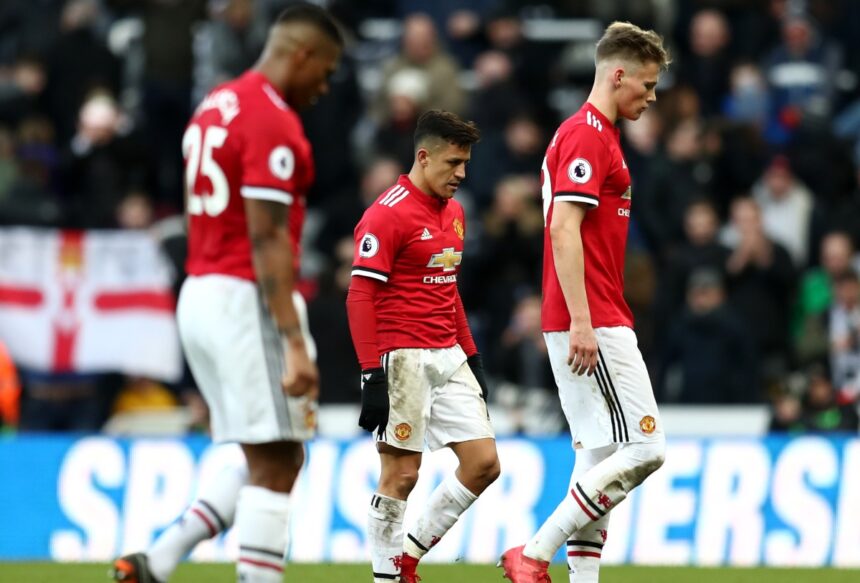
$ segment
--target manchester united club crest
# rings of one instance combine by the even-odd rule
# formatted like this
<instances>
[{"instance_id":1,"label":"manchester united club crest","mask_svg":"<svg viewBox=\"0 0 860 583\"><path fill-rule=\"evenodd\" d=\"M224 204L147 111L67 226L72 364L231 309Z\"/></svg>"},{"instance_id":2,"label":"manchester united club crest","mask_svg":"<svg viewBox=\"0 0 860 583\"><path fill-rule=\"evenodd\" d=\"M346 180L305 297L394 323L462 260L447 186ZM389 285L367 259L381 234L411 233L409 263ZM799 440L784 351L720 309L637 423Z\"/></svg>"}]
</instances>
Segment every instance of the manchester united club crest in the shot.
<instances>
[{"instance_id":1,"label":"manchester united club crest","mask_svg":"<svg viewBox=\"0 0 860 583\"><path fill-rule=\"evenodd\" d=\"M631 200L632 198L632 186L628 186L628 187L621 197L622 199Z\"/></svg>"},{"instance_id":2,"label":"manchester united club crest","mask_svg":"<svg viewBox=\"0 0 860 583\"><path fill-rule=\"evenodd\" d=\"M453 222L453 227L458 237L462 240L464 239L464 233L465 235L464 227L463 223L456 217Z\"/></svg>"},{"instance_id":3,"label":"manchester united club crest","mask_svg":"<svg viewBox=\"0 0 860 583\"><path fill-rule=\"evenodd\" d=\"M650 416L644 416L640 421L639 425L641 430L644 434L649 435L655 431L656 427L656 423L654 417Z\"/></svg>"},{"instance_id":4,"label":"manchester united club crest","mask_svg":"<svg viewBox=\"0 0 860 583\"><path fill-rule=\"evenodd\" d=\"M317 422L317 416L315 408L309 407L305 409L304 418L305 424L307 429L312 429L316 428Z\"/></svg>"},{"instance_id":5,"label":"manchester united club crest","mask_svg":"<svg viewBox=\"0 0 860 583\"><path fill-rule=\"evenodd\" d=\"M412 431L411 426L407 423L399 423L394 429L394 437L399 441L405 441L410 438Z\"/></svg>"}]
</instances>

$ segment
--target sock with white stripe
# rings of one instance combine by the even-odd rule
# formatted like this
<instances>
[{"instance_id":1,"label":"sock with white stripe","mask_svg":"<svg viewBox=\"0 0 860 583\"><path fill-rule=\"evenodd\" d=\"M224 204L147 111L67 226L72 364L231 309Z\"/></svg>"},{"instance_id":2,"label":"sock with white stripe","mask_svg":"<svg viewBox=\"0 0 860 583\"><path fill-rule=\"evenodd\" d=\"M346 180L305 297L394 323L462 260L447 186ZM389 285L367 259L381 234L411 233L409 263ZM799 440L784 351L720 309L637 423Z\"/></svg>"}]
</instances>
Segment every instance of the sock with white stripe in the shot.
<instances>
[{"instance_id":1,"label":"sock with white stripe","mask_svg":"<svg viewBox=\"0 0 860 583\"><path fill-rule=\"evenodd\" d=\"M592 522L575 532L567 542L567 560L569 568L569 583L599 583L599 573L602 551L606 538L610 513L608 512L597 521Z\"/></svg>"},{"instance_id":2,"label":"sock with white stripe","mask_svg":"<svg viewBox=\"0 0 860 583\"><path fill-rule=\"evenodd\" d=\"M289 495L256 486L246 486L241 489L236 516L236 524L239 546L239 556L237 564L237 578L244 583L282 583L283 579L284 556L287 548Z\"/></svg>"},{"instance_id":3,"label":"sock with white stripe","mask_svg":"<svg viewBox=\"0 0 860 583\"><path fill-rule=\"evenodd\" d=\"M466 511L478 497L467 489L457 478L455 474L451 474L448 478L438 485L430 497L428 504L423 514L416 524L408 533L404 543L404 551L411 556L420 559L441 539L456 522L462 513Z\"/></svg>"},{"instance_id":4,"label":"sock with white stripe","mask_svg":"<svg viewBox=\"0 0 860 583\"><path fill-rule=\"evenodd\" d=\"M166 529L154 542L146 552L150 569L158 580L167 581L182 559L199 543L228 529L233 523L239 491L247 482L247 467L243 459L222 468L212 481L202 485L197 497L183 514L181 518Z\"/></svg>"},{"instance_id":5,"label":"sock with white stripe","mask_svg":"<svg viewBox=\"0 0 860 583\"><path fill-rule=\"evenodd\" d=\"M573 533L568 540L566 551L570 583L598 583L602 551L607 535L610 512L606 512L604 516ZM575 463L571 478L570 487L573 488L578 480L590 469L616 451L617 445L613 445L600 448L576 450Z\"/></svg>"},{"instance_id":6,"label":"sock with white stripe","mask_svg":"<svg viewBox=\"0 0 860 583\"><path fill-rule=\"evenodd\" d=\"M399 580L401 560L403 551L403 520L407 504L405 500L400 500L377 493L372 496L369 511L367 532L371 555L374 583L389 583Z\"/></svg>"}]
</instances>

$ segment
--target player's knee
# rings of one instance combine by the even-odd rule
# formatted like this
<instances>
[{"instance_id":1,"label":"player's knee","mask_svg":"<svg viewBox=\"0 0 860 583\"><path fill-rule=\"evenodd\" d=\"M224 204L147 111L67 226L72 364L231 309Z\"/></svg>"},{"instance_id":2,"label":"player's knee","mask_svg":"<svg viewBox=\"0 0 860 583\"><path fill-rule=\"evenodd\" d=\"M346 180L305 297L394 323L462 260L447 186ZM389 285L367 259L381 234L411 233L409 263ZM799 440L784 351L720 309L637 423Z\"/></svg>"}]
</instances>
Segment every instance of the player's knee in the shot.
<instances>
[{"instance_id":1,"label":"player's knee","mask_svg":"<svg viewBox=\"0 0 860 583\"><path fill-rule=\"evenodd\" d=\"M501 467L499 459L497 455L495 455L491 458L483 462L480 467L480 475L481 481L485 483L485 486L488 486L497 480L501 472Z\"/></svg>"},{"instance_id":2,"label":"player's knee","mask_svg":"<svg viewBox=\"0 0 860 583\"><path fill-rule=\"evenodd\" d=\"M635 486L643 481L662 466L665 460L665 440L660 440L649 443L644 443L632 444L626 447L628 457L632 463L633 469L633 481Z\"/></svg>"},{"instance_id":3,"label":"player's knee","mask_svg":"<svg viewBox=\"0 0 860 583\"><path fill-rule=\"evenodd\" d=\"M418 469L411 468L399 468L383 475L380 480L380 488L389 492L395 492L401 499L405 499L413 489L418 480Z\"/></svg>"}]
</instances>

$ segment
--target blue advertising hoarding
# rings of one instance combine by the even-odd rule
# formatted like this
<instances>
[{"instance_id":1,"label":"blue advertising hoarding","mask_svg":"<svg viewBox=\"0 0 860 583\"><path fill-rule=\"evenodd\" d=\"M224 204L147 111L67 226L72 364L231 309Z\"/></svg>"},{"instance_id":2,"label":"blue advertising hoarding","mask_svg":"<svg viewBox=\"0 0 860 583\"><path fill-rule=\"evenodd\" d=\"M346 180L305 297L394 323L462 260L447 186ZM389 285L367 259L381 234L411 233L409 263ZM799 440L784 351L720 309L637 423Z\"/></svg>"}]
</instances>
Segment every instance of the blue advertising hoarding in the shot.
<instances>
[{"instance_id":1,"label":"blue advertising hoarding","mask_svg":"<svg viewBox=\"0 0 860 583\"><path fill-rule=\"evenodd\" d=\"M670 439L664 466L612 512L604 562L644 564L860 566L860 439L807 437L793 438ZM178 516L193 497L199 482L215 475L224 466L242 459L236 446L213 446L206 438L125 440L108 437L8 436L0 439L0 560L45 559L75 561L104 561L124 552L141 549ZM573 460L569 439L499 439L502 475L425 560L441 561L494 562L503 549L526 540L566 493ZM369 557L364 533L368 502L374 489L380 462L370 439L346 440L318 439L309 445L308 460L292 500L290 560L362 562ZM452 453L426 454L419 483L410 500L405 525L413 523L433 488L457 463ZM231 560L237 552L231 533L198 546L191 560Z\"/></svg>"}]
</instances>

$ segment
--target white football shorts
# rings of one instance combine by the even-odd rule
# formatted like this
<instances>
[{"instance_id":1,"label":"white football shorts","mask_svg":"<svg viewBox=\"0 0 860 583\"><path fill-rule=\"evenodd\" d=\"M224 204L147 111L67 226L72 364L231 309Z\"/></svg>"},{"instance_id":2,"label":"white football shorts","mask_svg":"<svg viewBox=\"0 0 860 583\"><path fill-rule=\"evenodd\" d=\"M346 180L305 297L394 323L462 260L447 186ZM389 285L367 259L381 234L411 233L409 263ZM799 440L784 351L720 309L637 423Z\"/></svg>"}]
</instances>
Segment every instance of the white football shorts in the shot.
<instances>
[{"instance_id":1,"label":"white football shorts","mask_svg":"<svg viewBox=\"0 0 860 583\"><path fill-rule=\"evenodd\" d=\"M384 355L382 359L388 378L390 407L388 424L384 433L378 440L400 449L422 452L426 443L432 452L450 444L495 437L478 382L468 365L465 354L459 344L449 348L432 349L412 348L397 349Z\"/></svg>"},{"instance_id":2,"label":"white football shorts","mask_svg":"<svg viewBox=\"0 0 860 583\"><path fill-rule=\"evenodd\" d=\"M192 373L210 409L212 439L217 442L262 443L280 441L306 441L315 435L317 403L305 397L289 397L284 394L282 384L285 368L283 343L256 284L240 278L213 274L201 276L189 276L183 284L178 300L177 317L182 345ZM306 304L300 294L294 292L293 299L310 357L316 359L316 348L308 328Z\"/></svg>"},{"instance_id":3,"label":"white football shorts","mask_svg":"<svg viewBox=\"0 0 860 583\"><path fill-rule=\"evenodd\" d=\"M595 328L599 353L597 370L590 376L574 374L567 362L569 351L569 331L544 333L562 408L569 424L574 445L578 443L589 449L620 443L646 443L664 439L663 428L647 370L638 346L634 331L628 327Z\"/></svg>"}]
</instances>

